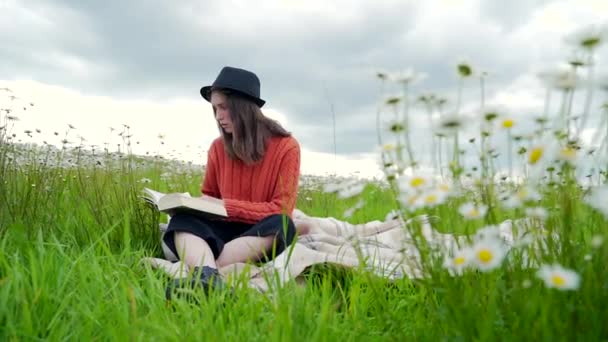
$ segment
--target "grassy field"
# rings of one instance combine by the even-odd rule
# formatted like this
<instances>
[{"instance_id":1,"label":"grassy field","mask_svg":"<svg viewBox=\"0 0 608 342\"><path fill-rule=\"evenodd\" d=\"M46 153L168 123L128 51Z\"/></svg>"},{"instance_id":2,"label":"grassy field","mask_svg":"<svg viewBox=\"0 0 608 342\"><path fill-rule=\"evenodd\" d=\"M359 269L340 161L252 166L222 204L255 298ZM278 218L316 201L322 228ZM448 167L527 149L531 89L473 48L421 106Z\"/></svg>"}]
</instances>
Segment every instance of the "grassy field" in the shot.
<instances>
[{"instance_id":1,"label":"grassy field","mask_svg":"<svg viewBox=\"0 0 608 342\"><path fill-rule=\"evenodd\" d=\"M569 193L571 227L566 227L561 216L564 184L546 188L541 204L553 209L546 223L558 232L573 239L559 251L551 250L538 257L544 262L557 262L576 271L582 280L577 291L561 291L544 286L531 269L509 262L488 272L468 271L454 278L441 265L433 268L428 279L387 281L360 270L350 270L328 265L309 270L301 284L289 283L276 293L262 294L240 286L232 299L216 293L197 304L185 300L165 301L164 288L168 281L166 277L139 264L141 257L159 255L158 214L143 205L138 196L143 186L152 186L161 190L197 191L200 183L200 169L184 164L103 153L97 156L79 154L77 150L67 154L19 149L5 144L2 156L0 199L0 340L190 340L213 339L244 340L491 340L602 340L607 338L608 273L605 266L608 255L605 244L593 247L592 236L606 236L606 222L600 214L581 204L578 187ZM342 213L355 203L356 199L341 200L334 194L322 191L322 179L307 179L302 186L298 207L312 215L342 217ZM361 195L367 205L347 219L354 223L382 219L394 206L393 194L385 187L369 184ZM457 208L471 193L450 200L432 209L439 218L435 228L448 232L473 231L485 223L464 221ZM503 212L504 216L522 213Z\"/></svg>"},{"instance_id":2,"label":"grassy field","mask_svg":"<svg viewBox=\"0 0 608 342\"><path fill-rule=\"evenodd\" d=\"M450 250L436 250L424 241L419 225L404 226L416 241L422 278L388 280L366 270L364 259L356 270L327 264L309 268L298 281L291 281L273 292L262 294L237 281L233 297L223 293L197 297L198 301L179 299L167 302L163 294L169 278L140 264L143 257L162 255L158 225L162 217L138 198L144 186L164 191L199 193L202 168L188 163L110 152L106 149L88 150L63 138L63 147L19 145L23 134L11 131L18 116L12 109L0 107L0 340L171 340L322 341L379 340L468 341L472 340L557 341L608 341L608 167L608 102L597 104L606 99L606 83L594 82L594 50L608 39L593 28L568 40L580 53L566 69L541 74L547 93L543 109L523 117L485 103L485 72L478 72L466 63L457 64L458 86L455 105L447 106L445 97L430 93L413 96L410 88L416 73L393 75L377 73L384 90L395 86L401 95L385 98L377 113L380 163L384 171L384 180L346 184L339 178L302 177L297 207L312 216L332 216L355 224L384 219L394 210L403 219L427 214L435 231L467 237L468 241ZM497 225L507 220L526 223L531 235L519 236L509 243L495 236ZM469 84L480 84L479 107L464 115L461 96ZM411 115L428 116L428 142L413 142ZM29 138L38 133L28 130L24 132ZM549 99L561 101L552 107Z\"/></svg>"}]
</instances>

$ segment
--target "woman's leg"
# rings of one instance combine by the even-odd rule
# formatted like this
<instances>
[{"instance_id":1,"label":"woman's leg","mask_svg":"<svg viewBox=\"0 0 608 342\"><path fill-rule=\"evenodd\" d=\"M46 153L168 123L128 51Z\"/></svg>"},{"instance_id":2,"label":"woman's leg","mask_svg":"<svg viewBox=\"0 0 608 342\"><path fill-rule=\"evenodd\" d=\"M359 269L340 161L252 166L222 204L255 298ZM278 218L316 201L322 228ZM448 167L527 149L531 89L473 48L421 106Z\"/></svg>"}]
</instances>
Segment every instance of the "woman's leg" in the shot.
<instances>
[{"instance_id":1,"label":"woman's leg","mask_svg":"<svg viewBox=\"0 0 608 342\"><path fill-rule=\"evenodd\" d=\"M275 236L258 237L256 236L243 236L226 243L222 252L216 261L218 267L222 267L228 265L240 262L258 261L266 253L270 250L274 242Z\"/></svg>"},{"instance_id":2,"label":"woman's leg","mask_svg":"<svg viewBox=\"0 0 608 342\"><path fill-rule=\"evenodd\" d=\"M178 231L176 231L174 237L175 246L180 259L191 269L195 267L206 266L214 268L217 268L213 253L206 241L199 237L190 233Z\"/></svg>"},{"instance_id":3,"label":"woman's leg","mask_svg":"<svg viewBox=\"0 0 608 342\"><path fill-rule=\"evenodd\" d=\"M286 216L280 214L277 214L266 217L235 238L226 243L216 262L219 267L223 267L235 263L242 262L259 261L263 259L270 260L275 256L283 252L284 249L291 244L294 239L296 233L296 229L293 220Z\"/></svg>"},{"instance_id":4,"label":"woman's leg","mask_svg":"<svg viewBox=\"0 0 608 342\"><path fill-rule=\"evenodd\" d=\"M165 289L165 296L168 301L172 299L175 291L179 291L180 288L201 288L206 292L213 288L217 290L224 289L225 285L222 280L217 269L213 252L208 243L201 238L191 233L180 231L174 231L174 240L175 248L180 259L194 274L192 278L178 278Z\"/></svg>"}]
</instances>

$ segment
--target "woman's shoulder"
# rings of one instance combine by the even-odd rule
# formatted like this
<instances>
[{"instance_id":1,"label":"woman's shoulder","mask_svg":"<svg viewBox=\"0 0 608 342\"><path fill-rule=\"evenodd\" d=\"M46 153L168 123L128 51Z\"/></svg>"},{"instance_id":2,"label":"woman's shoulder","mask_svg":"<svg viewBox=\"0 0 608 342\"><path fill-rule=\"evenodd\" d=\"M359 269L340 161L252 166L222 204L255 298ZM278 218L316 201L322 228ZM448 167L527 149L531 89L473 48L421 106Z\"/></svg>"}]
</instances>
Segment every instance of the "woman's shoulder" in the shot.
<instances>
[{"instance_id":1,"label":"woman's shoulder","mask_svg":"<svg viewBox=\"0 0 608 342\"><path fill-rule=\"evenodd\" d=\"M221 136L214 139L211 144L210 149L211 150L218 148L222 150L223 150L223 146L224 142L223 143L223 139Z\"/></svg>"},{"instance_id":2,"label":"woman's shoulder","mask_svg":"<svg viewBox=\"0 0 608 342\"><path fill-rule=\"evenodd\" d=\"M268 148L268 150L276 151L277 153L282 154L295 151L300 151L300 147L298 141L294 137L290 135L291 136L276 136L271 138Z\"/></svg>"},{"instance_id":3,"label":"woman's shoulder","mask_svg":"<svg viewBox=\"0 0 608 342\"><path fill-rule=\"evenodd\" d=\"M295 137L294 138L292 134L288 136L276 136L271 139L271 143L286 149L294 148L298 148L299 150L299 143Z\"/></svg>"}]
</instances>

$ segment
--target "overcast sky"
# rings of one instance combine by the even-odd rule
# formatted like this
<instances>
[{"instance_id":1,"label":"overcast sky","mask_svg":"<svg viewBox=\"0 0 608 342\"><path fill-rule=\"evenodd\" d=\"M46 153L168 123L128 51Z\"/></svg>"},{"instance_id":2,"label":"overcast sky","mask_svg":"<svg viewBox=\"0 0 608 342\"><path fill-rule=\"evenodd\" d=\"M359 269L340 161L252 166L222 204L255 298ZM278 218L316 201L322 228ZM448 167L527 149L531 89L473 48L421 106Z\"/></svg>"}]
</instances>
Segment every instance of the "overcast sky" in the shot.
<instances>
[{"instance_id":1,"label":"overcast sky","mask_svg":"<svg viewBox=\"0 0 608 342\"><path fill-rule=\"evenodd\" d=\"M206 148L218 134L209 105L199 95L200 86L211 84L225 64L255 71L261 79L265 113L283 123L299 139L303 151L302 172L315 174L359 172L367 177L378 174L375 158L376 145L375 120L376 109L381 99L376 71L397 72L411 68L428 76L412 88L413 94L433 91L455 102L457 80L455 65L465 59L476 69L489 72L487 101L528 112L541 107L544 91L534 76L538 68L564 61L572 51L563 42L563 36L584 24L605 22L608 17L608 0L549 1L519 0L508 1L454 0L420 1L295 0L239 1L184 0L174 1L146 0L112 1L82 0L0 0L0 88L8 87L20 98L35 103L34 109L19 113L17 131L41 129L38 140L57 141L52 132L65 132L68 123L76 127L70 136L84 136L90 144L119 143L120 139L108 127L122 130L122 124L128 124L139 153L146 151L167 153L198 162L204 162ZM464 91L464 106L474 107L479 99L476 83ZM421 113L413 112L413 122L419 126L413 141L423 140L426 117ZM336 115L336 135L334 145L332 113ZM159 145L158 134L164 135L164 145ZM598 55L606 61L605 47Z\"/></svg>"}]
</instances>

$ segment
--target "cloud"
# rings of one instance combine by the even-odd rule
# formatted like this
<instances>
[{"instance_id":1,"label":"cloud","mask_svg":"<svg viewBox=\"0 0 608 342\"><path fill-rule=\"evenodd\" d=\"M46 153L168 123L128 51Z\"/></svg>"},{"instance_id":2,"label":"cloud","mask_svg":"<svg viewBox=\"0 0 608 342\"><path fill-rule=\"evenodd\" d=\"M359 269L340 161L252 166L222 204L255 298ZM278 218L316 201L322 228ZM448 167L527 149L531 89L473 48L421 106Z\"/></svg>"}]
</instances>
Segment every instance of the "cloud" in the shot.
<instances>
[{"instance_id":1,"label":"cloud","mask_svg":"<svg viewBox=\"0 0 608 342\"><path fill-rule=\"evenodd\" d=\"M0 95L0 107L13 109L11 114L19 118L10 129L10 133L16 135L16 140L23 142L47 143L60 146L65 138L74 146L79 145L82 139L85 147L99 150L106 148L110 151L125 151L128 143L133 153L143 155L161 155L202 164L206 163L206 149L218 135L217 127L210 108L202 107L199 102L184 98L160 103L138 100L118 100L105 96L91 96L58 86L52 86L32 81L17 81L13 82L0 82L0 88L9 88L13 92ZM302 174L352 176L369 178L380 177L381 173L373 156L368 154L355 159L343 156L312 151L303 145L302 150ZM270 108L265 111L266 115L287 126L289 122L285 115ZM26 136L25 131L35 132L32 138ZM29 99L36 99L34 106L30 106ZM17 100L11 100L9 96L17 96Z\"/></svg>"},{"instance_id":2,"label":"cloud","mask_svg":"<svg viewBox=\"0 0 608 342\"><path fill-rule=\"evenodd\" d=\"M463 59L469 61L475 70L487 70L490 75L486 82L487 98L515 106L539 101L532 82L520 82L535 67L568 57L561 36L575 24L599 20L607 8L604 1L515 1L506 6L480 0L440 0L427 2L387 1L315 1L290 0L201 2L192 0L176 2L132 0L127 2L8 0L0 12L0 60L0 78L9 81L31 80L74 90L88 101L78 114L57 116L55 120L77 121L86 119L105 126L122 124L112 120L133 122L132 128L154 137L163 129L173 135L191 135L190 145L204 145L215 126L202 117L210 110L197 92L201 86L211 83L223 65L235 65L254 70L262 79L262 97L268 101L268 108L283 114L288 127L309 151L332 155L335 151L346 159L372 152L377 144L375 117L380 98L380 82L373 77L378 69L397 71L410 67L428 74L428 78L411 88L412 99L421 92L431 91L449 98L452 109L456 101L458 81L454 66ZM420 108L411 112L412 123L416 128L412 138L424 149L429 147L426 115ZM472 108L479 104L479 84L472 80L464 85L462 104ZM171 111L172 123L162 123L162 117ZM123 102L124 107L109 105ZM103 116L96 108L105 108ZM508 88L517 82L518 89Z\"/></svg>"}]
</instances>

